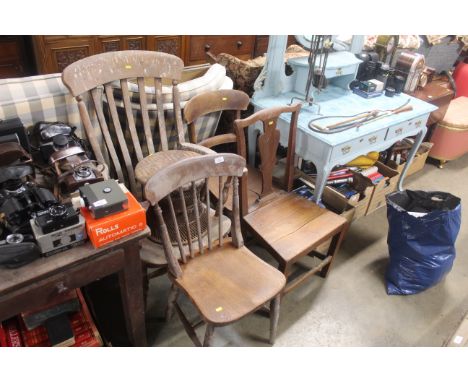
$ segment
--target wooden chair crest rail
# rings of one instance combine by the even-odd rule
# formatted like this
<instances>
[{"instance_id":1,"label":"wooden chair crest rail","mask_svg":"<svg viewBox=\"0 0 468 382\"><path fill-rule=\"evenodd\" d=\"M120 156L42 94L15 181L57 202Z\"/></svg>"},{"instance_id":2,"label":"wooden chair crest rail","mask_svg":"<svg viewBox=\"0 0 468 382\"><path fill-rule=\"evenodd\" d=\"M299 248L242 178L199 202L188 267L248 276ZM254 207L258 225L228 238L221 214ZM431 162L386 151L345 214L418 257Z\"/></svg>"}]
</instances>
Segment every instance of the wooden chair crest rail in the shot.
<instances>
[{"instance_id":1,"label":"wooden chair crest rail","mask_svg":"<svg viewBox=\"0 0 468 382\"><path fill-rule=\"evenodd\" d=\"M170 107L174 111L176 148L182 151L191 151L198 154L204 154L213 152L202 147L185 142L178 85L184 64L180 58L166 53L145 51L119 51L99 54L76 61L65 68L62 74L62 80L77 101L81 118L88 138L97 160L103 163L111 162L113 170L120 181L126 183L134 194L139 195L138 181L142 186L151 177L154 165L159 159L164 159L171 147L171 137L168 137L165 118L165 108ZM172 81L172 103L164 104L162 93L162 80ZM148 104L148 95L145 86L149 83L154 83L155 105ZM157 130L155 126L150 126L148 111L150 106L157 109ZM138 101L130 98L129 87L134 81L137 85L139 94ZM143 126L136 126L132 111L135 107L141 111ZM123 105L117 105L114 95L114 91L120 91ZM88 110L83 97L89 97L94 110ZM170 161L177 160L177 155L173 154ZM124 117L118 110L124 109ZM156 139L159 143L159 148L155 144ZM108 110L102 106L106 103Z\"/></svg>"},{"instance_id":2,"label":"wooden chair crest rail","mask_svg":"<svg viewBox=\"0 0 468 382\"><path fill-rule=\"evenodd\" d=\"M185 329L196 346L202 345L195 332L195 328L200 323L190 324L177 302L179 291L185 293L196 307L202 318L201 323L207 324L203 345L208 347L212 342L214 327L229 324L260 308L269 301L272 313L270 320L270 343L275 339L279 314L279 294L285 285L286 279L281 273L261 260L247 249L244 245L240 227L240 216L238 182L244 173L245 159L235 154L211 154L198 157L185 159L161 169L145 185L145 196L154 208L167 260L172 287L169 299L167 317L170 317L174 308L178 314ZM223 190L232 185L233 191L231 225L231 239L224 239L222 231L214 232L209 222L208 226L207 242L203 241L201 230L201 215L198 202L210 205L210 192L206 186L204 193L197 193L197 182L203 180L206 185L210 177L218 181L220 199L218 203L218 226L222 227ZM198 201L193 203L196 218L197 236L193 243L189 240L190 252L187 257L180 235L177 235L179 257L175 254L167 228L168 220L172 219L172 224L178 227L178 220L175 215L173 197L179 195L182 202L183 213L187 217L187 206L183 197L183 190L188 187L192 188L193 198ZM165 217L161 208L161 203L166 203L170 206L171 216ZM205 217L210 222L209 216Z\"/></svg>"}]
</instances>

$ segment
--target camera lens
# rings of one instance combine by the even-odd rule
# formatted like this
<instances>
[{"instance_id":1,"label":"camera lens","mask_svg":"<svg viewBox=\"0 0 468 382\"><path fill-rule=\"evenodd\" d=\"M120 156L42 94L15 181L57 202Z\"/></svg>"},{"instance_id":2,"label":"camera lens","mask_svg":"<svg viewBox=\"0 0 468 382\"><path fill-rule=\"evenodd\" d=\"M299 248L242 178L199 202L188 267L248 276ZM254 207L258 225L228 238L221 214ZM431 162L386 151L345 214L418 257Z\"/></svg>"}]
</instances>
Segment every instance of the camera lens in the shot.
<instances>
[{"instance_id":1,"label":"camera lens","mask_svg":"<svg viewBox=\"0 0 468 382\"><path fill-rule=\"evenodd\" d=\"M60 134L53 137L53 145L56 150L60 150L68 147L69 142L68 141L68 137L62 134Z\"/></svg>"},{"instance_id":2,"label":"camera lens","mask_svg":"<svg viewBox=\"0 0 468 382\"><path fill-rule=\"evenodd\" d=\"M66 214L67 208L65 205L57 205L49 207L49 211L50 215L54 217L60 217Z\"/></svg>"},{"instance_id":3,"label":"camera lens","mask_svg":"<svg viewBox=\"0 0 468 382\"><path fill-rule=\"evenodd\" d=\"M75 175L78 177L83 178L87 178L91 176L91 171L90 167L86 166L83 166L75 170Z\"/></svg>"},{"instance_id":4,"label":"camera lens","mask_svg":"<svg viewBox=\"0 0 468 382\"><path fill-rule=\"evenodd\" d=\"M6 237L6 242L9 244L18 244L23 242L24 238L25 237L21 234L11 234Z\"/></svg>"}]
</instances>

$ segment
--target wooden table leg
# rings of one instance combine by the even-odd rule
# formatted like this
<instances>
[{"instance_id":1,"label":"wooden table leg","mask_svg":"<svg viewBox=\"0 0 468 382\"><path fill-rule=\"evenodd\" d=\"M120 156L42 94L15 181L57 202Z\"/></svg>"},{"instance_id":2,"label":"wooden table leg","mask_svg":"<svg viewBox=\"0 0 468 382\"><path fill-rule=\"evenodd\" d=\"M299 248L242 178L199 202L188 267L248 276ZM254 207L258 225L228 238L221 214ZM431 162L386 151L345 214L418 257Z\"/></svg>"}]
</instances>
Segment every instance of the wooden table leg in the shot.
<instances>
[{"instance_id":1,"label":"wooden table leg","mask_svg":"<svg viewBox=\"0 0 468 382\"><path fill-rule=\"evenodd\" d=\"M127 331L131 341L134 346L147 346L145 320L145 315L143 291L142 278L142 269L139 252L140 250L140 244L132 243L124 248L125 256L125 264L124 269L119 272L119 280L122 300Z\"/></svg>"}]
</instances>

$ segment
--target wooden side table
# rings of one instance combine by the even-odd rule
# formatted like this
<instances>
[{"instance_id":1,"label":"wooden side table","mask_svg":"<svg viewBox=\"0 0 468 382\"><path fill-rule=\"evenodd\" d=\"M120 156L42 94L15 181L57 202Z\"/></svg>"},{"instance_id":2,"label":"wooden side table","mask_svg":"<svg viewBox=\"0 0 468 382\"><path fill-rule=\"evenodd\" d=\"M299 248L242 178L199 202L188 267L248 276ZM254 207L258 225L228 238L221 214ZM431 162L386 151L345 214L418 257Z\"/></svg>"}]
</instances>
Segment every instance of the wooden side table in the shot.
<instances>
[{"instance_id":1,"label":"wooden side table","mask_svg":"<svg viewBox=\"0 0 468 382\"><path fill-rule=\"evenodd\" d=\"M0 269L0 322L23 311L35 309L49 302L49 300L58 294L77 288L114 273L118 273L127 330L131 341L134 346L146 346L145 314L140 254L140 242L151 233L147 226L146 229L133 235L128 236L99 249L94 249L90 242L63 252L38 260L17 269Z\"/></svg>"}]
</instances>

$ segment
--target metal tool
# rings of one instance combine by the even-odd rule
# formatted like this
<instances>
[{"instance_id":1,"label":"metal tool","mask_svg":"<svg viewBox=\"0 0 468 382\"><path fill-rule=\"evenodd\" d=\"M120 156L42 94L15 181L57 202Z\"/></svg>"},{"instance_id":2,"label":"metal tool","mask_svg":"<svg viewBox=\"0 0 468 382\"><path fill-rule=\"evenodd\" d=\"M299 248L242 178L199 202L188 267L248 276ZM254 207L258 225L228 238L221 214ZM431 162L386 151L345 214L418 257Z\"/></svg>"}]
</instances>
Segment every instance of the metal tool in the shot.
<instances>
[{"instance_id":1,"label":"metal tool","mask_svg":"<svg viewBox=\"0 0 468 382\"><path fill-rule=\"evenodd\" d=\"M409 105L410 100L407 100L404 104L395 109L383 110L373 110L349 116L326 116L317 118L310 121L308 126L313 131L326 134L338 133L349 129L362 126L364 124L368 123L396 114L413 110L413 106ZM323 127L315 124L316 121L326 119L329 118L348 118L340 122Z\"/></svg>"}]
</instances>

